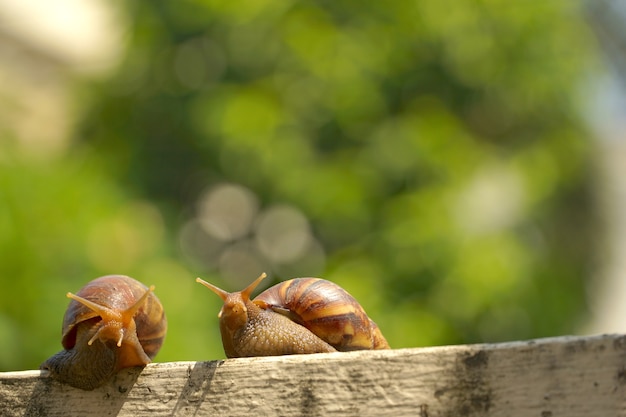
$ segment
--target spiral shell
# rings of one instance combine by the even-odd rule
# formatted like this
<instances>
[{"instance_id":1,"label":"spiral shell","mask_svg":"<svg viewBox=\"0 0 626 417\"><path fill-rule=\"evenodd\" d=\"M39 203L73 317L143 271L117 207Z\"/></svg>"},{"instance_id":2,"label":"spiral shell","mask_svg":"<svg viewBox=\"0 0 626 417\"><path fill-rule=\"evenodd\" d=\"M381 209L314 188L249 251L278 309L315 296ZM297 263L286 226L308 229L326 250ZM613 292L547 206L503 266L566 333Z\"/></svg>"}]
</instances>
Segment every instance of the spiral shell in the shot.
<instances>
[{"instance_id":1,"label":"spiral shell","mask_svg":"<svg viewBox=\"0 0 626 417\"><path fill-rule=\"evenodd\" d=\"M274 311L285 315L295 322L303 326L339 351L345 351L365 349L385 349L389 346L376 324L370 319L363 308L354 297L338 285L330 281L318 278L295 278L276 285L264 291L255 298L254 302L262 306L263 302Z\"/></svg>"}]
</instances>

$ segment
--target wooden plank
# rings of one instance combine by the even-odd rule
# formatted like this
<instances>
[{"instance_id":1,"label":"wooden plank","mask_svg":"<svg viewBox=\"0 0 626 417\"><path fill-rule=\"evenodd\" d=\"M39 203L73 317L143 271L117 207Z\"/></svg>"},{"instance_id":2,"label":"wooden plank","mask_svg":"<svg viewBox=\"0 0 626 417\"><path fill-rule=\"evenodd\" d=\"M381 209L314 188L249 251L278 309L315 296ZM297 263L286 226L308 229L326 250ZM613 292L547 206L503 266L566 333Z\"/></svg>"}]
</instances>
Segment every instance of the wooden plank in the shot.
<instances>
[{"instance_id":1,"label":"wooden plank","mask_svg":"<svg viewBox=\"0 0 626 417\"><path fill-rule=\"evenodd\" d=\"M310 415L407 416L435 417L442 416L532 416L542 417L571 416L626 416L626 335L605 335L592 337L564 337L498 344L489 344L273 357L249 358L201 362L154 363L142 369L123 370L105 387L88 392L62 385L35 371L0 373L0 407L3 416L151 416L242 415L257 414L288 416Z\"/></svg>"}]
</instances>

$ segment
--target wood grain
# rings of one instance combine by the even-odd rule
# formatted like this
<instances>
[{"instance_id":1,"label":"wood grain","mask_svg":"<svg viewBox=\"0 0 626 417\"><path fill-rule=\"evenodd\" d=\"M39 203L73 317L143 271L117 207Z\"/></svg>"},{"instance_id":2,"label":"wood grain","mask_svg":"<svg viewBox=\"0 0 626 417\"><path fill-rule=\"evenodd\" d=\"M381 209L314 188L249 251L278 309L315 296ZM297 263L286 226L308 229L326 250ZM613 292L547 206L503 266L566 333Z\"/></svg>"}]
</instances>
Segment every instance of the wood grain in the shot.
<instances>
[{"instance_id":1,"label":"wood grain","mask_svg":"<svg viewBox=\"0 0 626 417\"><path fill-rule=\"evenodd\" d=\"M592 337L563 337L519 342L375 351L235 359L204 362L157 363L120 372L104 387L88 392L60 384L35 371L0 373L0 407L3 416L164 416L229 415L307 416L330 415L370 416L530 416L545 417L568 416L626 416L626 335L604 335Z\"/></svg>"}]
</instances>

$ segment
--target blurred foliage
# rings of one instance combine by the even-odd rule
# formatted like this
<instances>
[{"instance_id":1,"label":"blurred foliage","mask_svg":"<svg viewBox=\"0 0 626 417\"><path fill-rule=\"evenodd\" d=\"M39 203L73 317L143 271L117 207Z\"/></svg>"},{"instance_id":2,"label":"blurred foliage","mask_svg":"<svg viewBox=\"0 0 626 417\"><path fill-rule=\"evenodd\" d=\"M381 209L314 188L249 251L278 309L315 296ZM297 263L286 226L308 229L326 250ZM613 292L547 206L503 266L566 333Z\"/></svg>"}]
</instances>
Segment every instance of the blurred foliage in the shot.
<instances>
[{"instance_id":1,"label":"blurred foliage","mask_svg":"<svg viewBox=\"0 0 626 417\"><path fill-rule=\"evenodd\" d=\"M158 361L224 358L217 328L218 299L192 281L198 275L232 291L241 286L221 278L219 270L185 256L179 245L180 228L197 214L198 199L206 188L225 181L252 189L262 207L284 202L304 212L325 253L326 265L320 275L341 285L358 298L394 347L509 340L572 333L586 312L585 286L592 260L593 217L589 191L590 143L579 117L577 87L588 73L593 47L576 2L566 0L534 3L494 1L382 2L171 1L126 2L131 23L127 56L118 73L104 83L91 83L78 95L85 114L72 148L62 158L41 162L4 148L0 164L0 208L3 292L0 313L1 369L31 369L60 348L59 328L67 301L63 294L102 274L121 273L155 285L169 316L170 330ZM275 281L291 277L272 274Z\"/></svg>"}]
</instances>

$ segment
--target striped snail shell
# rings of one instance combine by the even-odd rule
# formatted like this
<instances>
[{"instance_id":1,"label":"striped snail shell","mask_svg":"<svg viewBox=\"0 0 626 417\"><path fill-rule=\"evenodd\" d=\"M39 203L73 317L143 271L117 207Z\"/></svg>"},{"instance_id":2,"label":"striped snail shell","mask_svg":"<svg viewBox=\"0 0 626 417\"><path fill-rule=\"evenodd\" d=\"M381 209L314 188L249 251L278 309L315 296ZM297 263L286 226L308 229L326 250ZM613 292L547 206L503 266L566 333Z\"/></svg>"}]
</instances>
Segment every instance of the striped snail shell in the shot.
<instances>
[{"instance_id":1,"label":"striped snail shell","mask_svg":"<svg viewBox=\"0 0 626 417\"><path fill-rule=\"evenodd\" d=\"M227 357L285 355L283 354L312 353L369 349L388 349L389 345L375 323L369 318L360 304L346 291L335 283L319 278L296 278L278 284L263 292L253 300L250 299L251 292L267 275L263 274L243 291L232 293L226 292L198 278L196 281L206 286L220 296L224 303L219 315L223 345Z\"/></svg>"},{"instance_id":2,"label":"striped snail shell","mask_svg":"<svg viewBox=\"0 0 626 417\"><path fill-rule=\"evenodd\" d=\"M91 390L104 384L110 377L123 368L146 365L156 356L163 342L167 329L167 322L162 305L153 292L154 286L149 288L130 277L119 275L111 275L98 278L86 284L77 294L67 293L67 297L72 299L64 315L62 331L62 344L64 349L47 360L41 365L41 369L48 370L51 376L59 381L84 390Z\"/></svg>"}]
</instances>

